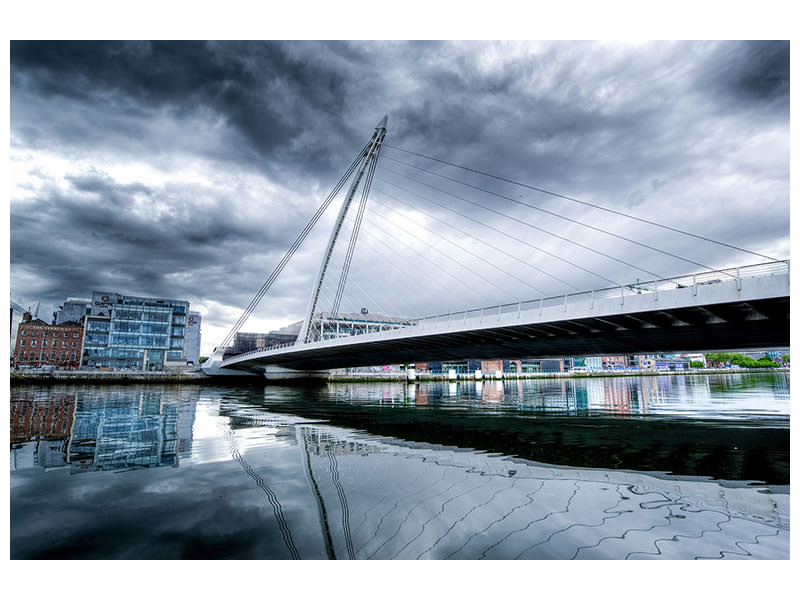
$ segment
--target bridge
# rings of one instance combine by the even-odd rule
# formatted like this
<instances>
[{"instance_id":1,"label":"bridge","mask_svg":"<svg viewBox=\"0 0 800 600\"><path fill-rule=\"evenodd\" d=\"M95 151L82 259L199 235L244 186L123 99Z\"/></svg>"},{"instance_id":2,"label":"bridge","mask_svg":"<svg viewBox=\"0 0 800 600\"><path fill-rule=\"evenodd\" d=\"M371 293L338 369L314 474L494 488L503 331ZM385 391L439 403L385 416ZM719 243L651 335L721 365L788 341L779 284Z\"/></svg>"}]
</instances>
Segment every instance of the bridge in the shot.
<instances>
[{"instance_id":1,"label":"bridge","mask_svg":"<svg viewBox=\"0 0 800 600\"><path fill-rule=\"evenodd\" d=\"M517 203L653 253L694 265L693 273L624 282L602 274L587 261L580 263L532 243L530 237L514 235L464 211L458 212L428 196L416 211L478 242L562 284L559 292L522 297L518 289L514 301L489 303L430 314L389 318L343 312L348 284L356 289L351 304L372 296L354 281L348 281L363 223L377 221L364 218L387 128L386 117L279 263L202 369L209 375L261 375L277 379L325 375L332 368L483 358L527 358L578 355L609 355L690 351L712 351L789 345L790 263L676 228L400 148L394 150L535 191L685 237L703 241L723 250L749 254L761 260L738 266L716 268L657 246L604 228L545 208L545 204L527 204L511 196L396 159L389 160L513 203ZM296 342L231 355L231 342L347 181L351 181L327 244ZM516 251L509 252L491 237L477 238L469 231L426 211L434 204L488 228L495 238L503 236L565 264L564 272L585 272L606 284L593 289L582 288L541 268L543 264L524 261ZM539 226L541 219L520 219L512 213L496 210L496 202L476 202L426 182L418 183L545 234L624 266L623 272L657 275L654 268L635 265L626 259ZM506 269L492 263L506 284L495 285L501 293L513 280L539 292L544 292L518 269ZM486 286L493 283L465 262L458 262ZM375 250L372 261L387 259L382 244L368 246ZM350 235L346 250L336 245L341 233L349 227ZM450 242L475 259L487 260L457 242ZM360 186L362 195L356 212L349 209ZM452 296L452 289L443 292L428 292L429 297ZM411 188L395 185L408 196L419 195ZM385 191L384 196L409 207L408 203ZM445 254L422 239L422 247ZM376 199L385 212L397 209ZM391 267L397 271L407 270L407 262ZM349 325L343 333L338 322ZM325 324L336 321L336 330ZM411 221L407 228L419 230ZM444 271L456 281L460 277ZM362 234L361 245L369 244Z\"/></svg>"}]
</instances>

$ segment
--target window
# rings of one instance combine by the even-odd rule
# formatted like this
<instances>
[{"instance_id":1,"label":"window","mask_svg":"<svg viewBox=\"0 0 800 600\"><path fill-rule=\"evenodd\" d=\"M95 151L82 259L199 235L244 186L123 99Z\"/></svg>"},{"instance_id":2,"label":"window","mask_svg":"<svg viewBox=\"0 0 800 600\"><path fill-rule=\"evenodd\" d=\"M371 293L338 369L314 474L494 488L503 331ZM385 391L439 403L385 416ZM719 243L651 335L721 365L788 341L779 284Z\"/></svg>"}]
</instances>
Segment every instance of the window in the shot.
<instances>
[{"instance_id":1,"label":"window","mask_svg":"<svg viewBox=\"0 0 800 600\"><path fill-rule=\"evenodd\" d=\"M49 333L48 331L44 331L42 334L42 337L49 337Z\"/></svg>"},{"instance_id":2,"label":"window","mask_svg":"<svg viewBox=\"0 0 800 600\"><path fill-rule=\"evenodd\" d=\"M78 344L77 342L72 342L72 346L73 348L77 348Z\"/></svg>"},{"instance_id":3,"label":"window","mask_svg":"<svg viewBox=\"0 0 800 600\"><path fill-rule=\"evenodd\" d=\"M59 333L57 332L53 332L53 336L54 338L58 338L59 337Z\"/></svg>"},{"instance_id":4,"label":"window","mask_svg":"<svg viewBox=\"0 0 800 600\"><path fill-rule=\"evenodd\" d=\"M48 344L47 340L43 340L42 345L43 348L46 348Z\"/></svg>"},{"instance_id":5,"label":"window","mask_svg":"<svg viewBox=\"0 0 800 600\"><path fill-rule=\"evenodd\" d=\"M19 342L20 347L25 347L26 343L26 340L20 340L20 344Z\"/></svg>"},{"instance_id":6,"label":"window","mask_svg":"<svg viewBox=\"0 0 800 600\"><path fill-rule=\"evenodd\" d=\"M27 336L27 330L23 330L25 329L21 330L20 334L23 336Z\"/></svg>"},{"instance_id":7,"label":"window","mask_svg":"<svg viewBox=\"0 0 800 600\"><path fill-rule=\"evenodd\" d=\"M37 345L37 340L33 339L35 340L31 340L31 347L36 347Z\"/></svg>"},{"instance_id":8,"label":"window","mask_svg":"<svg viewBox=\"0 0 800 600\"><path fill-rule=\"evenodd\" d=\"M70 359L74 361L75 359L76 361L76 353L73 352L72 354L71 352Z\"/></svg>"},{"instance_id":9,"label":"window","mask_svg":"<svg viewBox=\"0 0 800 600\"><path fill-rule=\"evenodd\" d=\"M72 336L73 338L77 338L79 337L79 333L78 332L74 332Z\"/></svg>"},{"instance_id":10,"label":"window","mask_svg":"<svg viewBox=\"0 0 800 600\"><path fill-rule=\"evenodd\" d=\"M67 341L63 341L62 344L62 348L66 348L68 347L68 343Z\"/></svg>"}]
</instances>

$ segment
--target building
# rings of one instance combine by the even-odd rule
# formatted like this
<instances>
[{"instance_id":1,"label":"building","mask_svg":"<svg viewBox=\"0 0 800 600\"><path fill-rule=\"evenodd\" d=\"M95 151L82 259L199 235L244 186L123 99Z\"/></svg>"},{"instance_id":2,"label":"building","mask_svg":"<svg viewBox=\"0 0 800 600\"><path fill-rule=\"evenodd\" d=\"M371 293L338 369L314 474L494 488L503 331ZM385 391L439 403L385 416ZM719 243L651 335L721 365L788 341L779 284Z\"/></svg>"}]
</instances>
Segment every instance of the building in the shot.
<instances>
[{"instance_id":1,"label":"building","mask_svg":"<svg viewBox=\"0 0 800 600\"><path fill-rule=\"evenodd\" d=\"M187 319L185 342L185 358L186 362L194 365L199 364L200 351L201 347L201 322L202 318L200 312L188 312Z\"/></svg>"},{"instance_id":2,"label":"building","mask_svg":"<svg viewBox=\"0 0 800 600\"><path fill-rule=\"evenodd\" d=\"M685 353L679 355L679 358L686 359L690 364L694 362L694 363L698 363L698 362L703 364L703 366L707 366L705 355L701 353Z\"/></svg>"},{"instance_id":3,"label":"building","mask_svg":"<svg viewBox=\"0 0 800 600\"><path fill-rule=\"evenodd\" d=\"M77 298L69 297L55 314L55 323L60 324L69 321L79 321L87 314L87 310L91 305L91 298Z\"/></svg>"},{"instance_id":4,"label":"building","mask_svg":"<svg viewBox=\"0 0 800 600\"><path fill-rule=\"evenodd\" d=\"M19 325L16 344L12 356L12 365L16 368L26 368L53 367L62 369L79 368L83 340L83 324L79 322L66 322L59 325L48 324L39 319L34 319L30 313L25 313L22 321Z\"/></svg>"},{"instance_id":5,"label":"building","mask_svg":"<svg viewBox=\"0 0 800 600\"><path fill-rule=\"evenodd\" d=\"M239 332L234 336L233 349L233 354L240 354L259 349L263 349L287 343L292 343L297 339L297 334L282 334L272 330L270 333L261 333Z\"/></svg>"},{"instance_id":6,"label":"building","mask_svg":"<svg viewBox=\"0 0 800 600\"><path fill-rule=\"evenodd\" d=\"M185 345L189 301L161 298L129 296L107 292L93 292L91 305L85 321L85 334L81 366L88 368L101 368L143 370L162 370L170 364L186 364Z\"/></svg>"},{"instance_id":7,"label":"building","mask_svg":"<svg viewBox=\"0 0 800 600\"><path fill-rule=\"evenodd\" d=\"M15 348L19 323L20 324L22 322L24 314L26 312L24 308L12 300L10 300L10 352L13 354Z\"/></svg>"},{"instance_id":8,"label":"building","mask_svg":"<svg viewBox=\"0 0 800 600\"><path fill-rule=\"evenodd\" d=\"M668 356L670 357L662 356L660 357L646 358L641 361L643 371L644 370L657 371L678 371L687 370L689 367L689 360L684 358Z\"/></svg>"},{"instance_id":9,"label":"building","mask_svg":"<svg viewBox=\"0 0 800 600\"><path fill-rule=\"evenodd\" d=\"M564 359L542 359L540 362L542 372L564 372Z\"/></svg>"},{"instance_id":10,"label":"building","mask_svg":"<svg viewBox=\"0 0 800 600\"><path fill-rule=\"evenodd\" d=\"M601 356L601 362L603 370L615 370L626 369L628 366L628 357L624 355L616 355L614 356Z\"/></svg>"},{"instance_id":11,"label":"building","mask_svg":"<svg viewBox=\"0 0 800 600\"><path fill-rule=\"evenodd\" d=\"M338 314L324 312L316 316L309 331L310 341L318 341L322 339L335 339L354 335L384 331L415 325L416 321L411 319L372 314L366 312Z\"/></svg>"},{"instance_id":12,"label":"building","mask_svg":"<svg viewBox=\"0 0 800 600\"><path fill-rule=\"evenodd\" d=\"M585 367L588 372L594 372L603 370L602 359L600 356L585 357Z\"/></svg>"}]
</instances>

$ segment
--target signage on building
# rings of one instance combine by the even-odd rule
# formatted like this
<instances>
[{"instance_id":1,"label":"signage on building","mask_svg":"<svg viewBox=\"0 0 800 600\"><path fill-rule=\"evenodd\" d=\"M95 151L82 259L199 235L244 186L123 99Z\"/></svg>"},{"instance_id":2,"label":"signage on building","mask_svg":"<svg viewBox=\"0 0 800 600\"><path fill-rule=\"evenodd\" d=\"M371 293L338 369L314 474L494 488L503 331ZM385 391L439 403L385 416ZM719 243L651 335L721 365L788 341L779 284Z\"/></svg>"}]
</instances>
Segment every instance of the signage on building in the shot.
<instances>
[{"instance_id":1,"label":"signage on building","mask_svg":"<svg viewBox=\"0 0 800 600\"><path fill-rule=\"evenodd\" d=\"M98 294L93 297L93 305L95 306L108 308L112 307L116 299L116 295Z\"/></svg>"}]
</instances>

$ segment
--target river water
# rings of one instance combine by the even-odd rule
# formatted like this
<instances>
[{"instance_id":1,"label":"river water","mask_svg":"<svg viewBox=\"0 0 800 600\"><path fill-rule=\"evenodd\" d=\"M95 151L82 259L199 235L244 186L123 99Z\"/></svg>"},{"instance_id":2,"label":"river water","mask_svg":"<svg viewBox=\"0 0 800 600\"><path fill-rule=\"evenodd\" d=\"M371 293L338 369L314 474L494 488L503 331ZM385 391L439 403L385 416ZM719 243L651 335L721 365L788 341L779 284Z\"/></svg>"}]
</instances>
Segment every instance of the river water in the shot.
<instances>
[{"instance_id":1,"label":"river water","mask_svg":"<svg viewBox=\"0 0 800 600\"><path fill-rule=\"evenodd\" d=\"M202 558L277 559L787 559L789 555L789 373L467 382L332 384L317 387L161 385L12 386L11 391L11 558L181 559Z\"/></svg>"}]
</instances>

